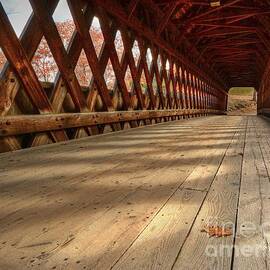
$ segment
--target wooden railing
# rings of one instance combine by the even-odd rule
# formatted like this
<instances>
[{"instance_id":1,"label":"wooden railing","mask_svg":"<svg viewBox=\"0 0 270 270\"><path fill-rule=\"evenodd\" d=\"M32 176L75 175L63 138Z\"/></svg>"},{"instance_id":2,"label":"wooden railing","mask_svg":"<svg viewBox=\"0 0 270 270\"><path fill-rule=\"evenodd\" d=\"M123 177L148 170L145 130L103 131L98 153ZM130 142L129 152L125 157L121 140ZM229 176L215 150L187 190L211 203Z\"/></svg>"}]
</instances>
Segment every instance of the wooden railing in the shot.
<instances>
[{"instance_id":1,"label":"wooden railing","mask_svg":"<svg viewBox=\"0 0 270 270\"><path fill-rule=\"evenodd\" d=\"M13 150L103 133L105 125L111 125L113 130L121 130L124 126L118 123L129 122L130 127L137 127L143 119L143 124L149 124L153 118L157 123L162 118L166 120L174 120L180 117L197 116L223 112L226 106L226 96L225 87L211 70L204 71L187 57L181 54L173 48L171 41L152 30L150 21L140 19L134 12L134 7L127 7L120 1L67 1L76 27L72 40L66 50L60 37L52 16L59 0L42 1L38 0L29 0L33 9L33 13L28 22L20 38L17 37L0 2L0 46L8 60L0 76L0 152ZM54 82L50 87L50 96L44 88L31 64L34 55L44 35L59 71ZM75 68L83 48L93 75L89 87L84 92L75 74ZM102 33L104 37L104 43L100 55L96 54L95 45L89 33L89 28L95 15L99 18ZM108 89L104 76L105 70L110 59L116 80L114 88ZM119 59L114 43L117 30L121 32L124 49L121 60ZM141 51L137 65L132 53L132 46L136 40ZM132 89L128 89L125 80L125 75L129 67L132 79ZM150 50L152 59L150 65L147 61L147 50ZM146 81L145 85L140 84L143 73ZM70 128L74 128L73 132L68 132Z\"/></svg>"},{"instance_id":2,"label":"wooden railing","mask_svg":"<svg viewBox=\"0 0 270 270\"><path fill-rule=\"evenodd\" d=\"M37 115L11 116L0 118L0 136L10 136L22 134L60 130L70 128L87 127L99 125L103 125L136 121L145 121L145 124L151 124L153 119L156 122L174 120L179 119L179 117L186 117L207 115L214 114L224 114L224 112L216 110L188 109L178 110L162 110L128 111L89 113L71 113L59 114Z\"/></svg>"}]
</instances>

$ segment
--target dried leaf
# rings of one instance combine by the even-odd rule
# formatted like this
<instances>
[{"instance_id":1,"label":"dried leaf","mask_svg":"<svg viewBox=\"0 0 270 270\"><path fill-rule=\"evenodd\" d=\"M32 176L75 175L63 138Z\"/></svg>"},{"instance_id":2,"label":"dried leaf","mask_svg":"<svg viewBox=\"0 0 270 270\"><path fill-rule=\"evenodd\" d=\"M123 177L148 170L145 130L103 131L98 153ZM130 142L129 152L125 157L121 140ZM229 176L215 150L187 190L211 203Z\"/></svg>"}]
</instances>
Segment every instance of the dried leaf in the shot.
<instances>
[{"instance_id":1,"label":"dried leaf","mask_svg":"<svg viewBox=\"0 0 270 270\"><path fill-rule=\"evenodd\" d=\"M233 228L226 228L219 226L204 226L201 232L205 232L208 233L209 237L214 237L212 236L218 237L222 237L231 236L233 234L232 229Z\"/></svg>"}]
</instances>

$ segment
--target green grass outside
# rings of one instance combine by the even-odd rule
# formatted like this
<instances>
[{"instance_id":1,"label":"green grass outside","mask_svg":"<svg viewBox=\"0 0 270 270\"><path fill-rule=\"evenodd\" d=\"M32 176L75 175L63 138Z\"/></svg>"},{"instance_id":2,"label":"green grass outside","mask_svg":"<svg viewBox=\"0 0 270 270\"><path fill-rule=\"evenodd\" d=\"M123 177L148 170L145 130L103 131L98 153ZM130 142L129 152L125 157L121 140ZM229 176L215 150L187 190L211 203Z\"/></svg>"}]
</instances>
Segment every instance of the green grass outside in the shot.
<instances>
[{"instance_id":1,"label":"green grass outside","mask_svg":"<svg viewBox=\"0 0 270 270\"><path fill-rule=\"evenodd\" d=\"M253 96L254 91L255 89L251 87L234 87L229 90L229 95L236 95L249 96Z\"/></svg>"}]
</instances>

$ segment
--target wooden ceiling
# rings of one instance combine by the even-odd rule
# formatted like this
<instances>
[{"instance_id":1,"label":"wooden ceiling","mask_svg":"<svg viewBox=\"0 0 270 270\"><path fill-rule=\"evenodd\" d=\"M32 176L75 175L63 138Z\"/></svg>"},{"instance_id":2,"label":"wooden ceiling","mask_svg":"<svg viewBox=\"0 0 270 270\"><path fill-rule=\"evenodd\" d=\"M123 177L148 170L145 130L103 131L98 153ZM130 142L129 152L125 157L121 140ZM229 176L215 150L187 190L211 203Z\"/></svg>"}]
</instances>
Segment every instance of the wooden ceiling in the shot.
<instances>
[{"instance_id":1,"label":"wooden ceiling","mask_svg":"<svg viewBox=\"0 0 270 270\"><path fill-rule=\"evenodd\" d=\"M221 79L228 87L237 86L253 86L258 88L269 58L270 42L270 1L266 0L197 0L132 0L128 1L118 1L128 10L130 18L134 16L144 23L162 38L200 67L213 74L216 72Z\"/></svg>"}]
</instances>

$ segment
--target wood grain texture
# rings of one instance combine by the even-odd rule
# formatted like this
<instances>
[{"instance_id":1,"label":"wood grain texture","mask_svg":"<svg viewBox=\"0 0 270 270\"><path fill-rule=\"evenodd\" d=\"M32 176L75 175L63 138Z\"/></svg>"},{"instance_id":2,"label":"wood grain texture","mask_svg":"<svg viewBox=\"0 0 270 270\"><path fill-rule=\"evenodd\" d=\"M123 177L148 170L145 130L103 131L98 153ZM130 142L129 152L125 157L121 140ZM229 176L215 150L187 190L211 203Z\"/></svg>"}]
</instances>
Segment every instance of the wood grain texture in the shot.
<instances>
[{"instance_id":1,"label":"wood grain texture","mask_svg":"<svg viewBox=\"0 0 270 270\"><path fill-rule=\"evenodd\" d=\"M192 188L191 184L194 179L200 179L202 167L204 170L204 179L210 179L207 181L212 182L220 165L211 166L215 169L206 170L204 165L209 163L209 156L214 155L216 160L220 163L226 151L228 145L233 135L232 134L225 138L209 138L208 143L208 150L204 152L200 161L174 194L168 201L153 220L146 228L130 248L113 268L114 269L169 269L172 267L179 250L184 242L203 202L206 195L207 188L199 190L195 184ZM217 145L222 145L218 152L217 151Z\"/></svg>"},{"instance_id":2,"label":"wood grain texture","mask_svg":"<svg viewBox=\"0 0 270 270\"><path fill-rule=\"evenodd\" d=\"M55 113L59 114L78 113L80 118L85 113L111 111L122 111L180 109L181 98L185 98L190 104L189 109L194 109L191 115L169 115L153 121L171 121L182 118L191 118L206 115L208 110L213 110L219 113L224 111L224 100L226 100L228 86L221 80L208 64L206 70L196 64L202 61L195 61L186 55L186 48L179 50L170 37L170 31L177 33L176 28L168 21L168 28L161 31L155 31L155 25L159 22L150 23L153 10L159 18L169 18L154 2L142 1L133 1L126 6L124 1L68 1L68 9L72 15L75 29L68 46L64 45L61 38L62 34L53 15L59 0L50 0L43 2L32 0L28 0L34 10L25 26L20 38L17 37L5 11L0 3L1 21L0 45L7 61L0 76L0 115L4 117L8 115L16 115L25 116L45 113L53 117ZM128 122L98 123L92 125L66 126L59 124L45 128L46 122L39 130L25 128L40 120L25 123L22 118L18 118L16 125L20 131L12 135L0 126L0 134L5 137L0 141L0 152L11 151L22 148L32 147L114 131L119 131L123 128L133 128L142 125L149 125L153 119L136 119ZM46 41L51 54L49 63L55 62L59 69L53 82L43 84L38 80L43 80L33 66L31 62L43 37ZM89 85L82 86L77 68L84 53L87 60L85 64L92 74L89 78ZM97 40L90 35L89 28L92 24L94 16L98 17L100 24L100 37L103 42L100 52L96 53ZM198 79L205 84L203 91L208 93L208 106L204 111L200 111L198 91ZM107 71L116 77L111 81L112 85L108 85ZM122 56L118 59L119 50L117 38L121 44ZM185 71L186 79L180 78L180 68ZM185 97L182 97L183 91L183 83L186 90ZM140 8L147 10L141 14Z\"/></svg>"},{"instance_id":3,"label":"wood grain texture","mask_svg":"<svg viewBox=\"0 0 270 270\"><path fill-rule=\"evenodd\" d=\"M218 169L216 176L209 190L204 203L193 226L191 231L186 240L174 265L173 269L231 269L232 250L229 250L228 254L224 254L222 248L228 246L232 249L233 241L233 235L226 238L209 238L207 234L199 232L206 225L214 226L228 224L235 224L238 199L239 188L241 177L241 170L243 149L245 140L245 123L240 123L239 128L235 133L222 162ZM212 257L211 253L213 250L217 251Z\"/></svg>"},{"instance_id":4,"label":"wood grain texture","mask_svg":"<svg viewBox=\"0 0 270 270\"><path fill-rule=\"evenodd\" d=\"M129 249L120 260L112 269L170 269L172 266L179 249L182 245L191 227L205 195L206 192L182 189L178 189L176 192L146 228L143 232Z\"/></svg>"},{"instance_id":5,"label":"wood grain texture","mask_svg":"<svg viewBox=\"0 0 270 270\"><path fill-rule=\"evenodd\" d=\"M224 238L208 238L205 233L200 232L202 225L213 220L222 224L226 222L257 221L268 221L270 212L269 199L269 178L265 162L269 148L267 135L270 128L268 121L255 117L249 117L248 122L246 117L213 116L205 118L184 120L166 123L130 130L25 150L0 155L0 269L166 269L231 269L231 263L237 269L248 269L249 259L233 256L232 250L226 256L206 257L205 250L208 245L218 246L238 244L243 245L242 239L231 236ZM264 269L268 257L262 257L249 263L259 269ZM256 243L265 245L269 238L256 235ZM251 171L255 163L257 172Z\"/></svg>"},{"instance_id":6,"label":"wood grain texture","mask_svg":"<svg viewBox=\"0 0 270 270\"><path fill-rule=\"evenodd\" d=\"M0 137L5 136L40 132L54 130L60 130L64 128L69 128L107 124L115 124L123 122L130 122L160 118L165 117L189 115L195 115L204 110L145 110L143 111L131 111L111 112L89 113L75 113L57 114L39 115L17 116L12 116L0 117ZM207 114L214 114L218 113L217 111L207 110Z\"/></svg>"},{"instance_id":7,"label":"wood grain texture","mask_svg":"<svg viewBox=\"0 0 270 270\"><path fill-rule=\"evenodd\" d=\"M265 165L263 153L261 149L265 143L262 139L263 133L261 133L261 123L257 124L255 119L250 118L248 123L246 145L243 160L242 180L240 194L240 199L237 222L236 249L234 260L234 269L269 269L269 252L268 248L269 242L269 205L270 186L268 173ZM257 131L257 126L260 127Z\"/></svg>"}]
</instances>

